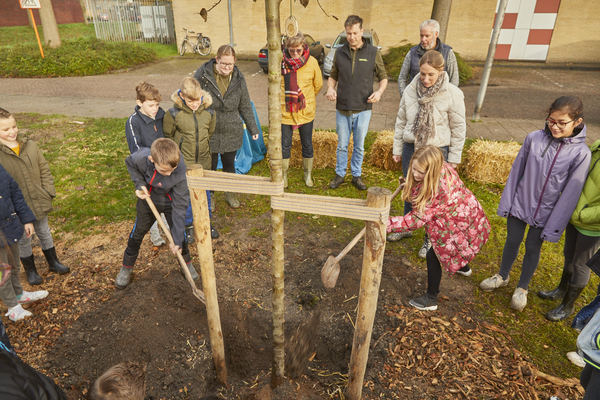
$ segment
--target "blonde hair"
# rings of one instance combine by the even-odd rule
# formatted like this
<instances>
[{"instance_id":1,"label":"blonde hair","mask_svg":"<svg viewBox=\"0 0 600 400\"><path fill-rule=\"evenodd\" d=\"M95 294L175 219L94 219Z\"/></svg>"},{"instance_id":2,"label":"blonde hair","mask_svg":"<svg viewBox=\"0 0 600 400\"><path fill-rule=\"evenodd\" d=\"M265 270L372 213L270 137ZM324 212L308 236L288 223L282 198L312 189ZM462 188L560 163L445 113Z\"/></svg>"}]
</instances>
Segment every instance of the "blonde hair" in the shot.
<instances>
[{"instance_id":1,"label":"blonde hair","mask_svg":"<svg viewBox=\"0 0 600 400\"><path fill-rule=\"evenodd\" d=\"M87 400L144 400L145 394L145 387L146 365L142 365L130 362L125 362L113 366L92 384L87 395Z\"/></svg>"},{"instance_id":2,"label":"blonde hair","mask_svg":"<svg viewBox=\"0 0 600 400\"><path fill-rule=\"evenodd\" d=\"M163 165L164 166L168 165L172 168L176 168L180 160L180 150L175 142L169 139L165 138L159 138L154 141L151 146L151 156L155 164Z\"/></svg>"},{"instance_id":3,"label":"blonde hair","mask_svg":"<svg viewBox=\"0 0 600 400\"><path fill-rule=\"evenodd\" d=\"M137 100L143 103L148 100L153 101L161 102L162 98L158 90L153 85L146 82L141 82L135 88L137 96Z\"/></svg>"},{"instance_id":4,"label":"blonde hair","mask_svg":"<svg viewBox=\"0 0 600 400\"><path fill-rule=\"evenodd\" d=\"M307 42L304 36L301 32L298 32L295 36L289 37L286 39L285 46L287 48L292 48L300 46L303 46L307 44Z\"/></svg>"},{"instance_id":5,"label":"blonde hair","mask_svg":"<svg viewBox=\"0 0 600 400\"><path fill-rule=\"evenodd\" d=\"M187 76L183 80L181 86L181 94L186 97L192 100L197 100L201 98L202 94L202 89L200 84L195 78Z\"/></svg>"},{"instance_id":6,"label":"blonde hair","mask_svg":"<svg viewBox=\"0 0 600 400\"><path fill-rule=\"evenodd\" d=\"M421 58L419 62L419 66L422 66L424 64L428 64L432 67L440 71L444 70L445 65L445 61L441 53L435 50L427 50Z\"/></svg>"},{"instance_id":7,"label":"blonde hair","mask_svg":"<svg viewBox=\"0 0 600 400\"><path fill-rule=\"evenodd\" d=\"M422 213L430 200L437 195L440 177L443 166L444 160L443 154L439 148L434 146L425 146L418 149L414 154L410 162L410 165L406 175L406 183L402 195L402 199L407 202L411 202L413 207L418 213ZM425 174L423 180L419 182L414 179L413 172L413 163L416 161L421 168L425 170ZM413 191L419 184L421 187L413 198Z\"/></svg>"}]
</instances>

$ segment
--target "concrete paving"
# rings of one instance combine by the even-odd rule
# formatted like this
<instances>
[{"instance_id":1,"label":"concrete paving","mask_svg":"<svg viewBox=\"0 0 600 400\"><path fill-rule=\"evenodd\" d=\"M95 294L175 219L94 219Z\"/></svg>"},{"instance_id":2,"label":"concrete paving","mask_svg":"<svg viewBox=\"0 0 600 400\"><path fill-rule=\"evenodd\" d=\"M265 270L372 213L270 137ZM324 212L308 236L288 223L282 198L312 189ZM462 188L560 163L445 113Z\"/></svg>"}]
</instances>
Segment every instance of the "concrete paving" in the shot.
<instances>
[{"instance_id":1,"label":"concrete paving","mask_svg":"<svg viewBox=\"0 0 600 400\"><path fill-rule=\"evenodd\" d=\"M545 67L539 64L501 64L494 67L482 113L481 122L467 122L467 137L479 137L492 140L515 140L521 142L529 132L542 128L546 110L555 97L566 94L575 94L581 96L586 108L585 118L588 125L588 143L600 139L600 88L600 72L593 68L574 70L566 66ZM128 117L135 106L135 86L143 80L155 85L163 95L162 107L166 109L172 105L170 98L184 76L193 74L196 68L208 59L198 57L177 57L129 71L95 76L59 78L0 79L0 106L12 112L31 112L90 117ZM255 60L242 61L236 63L245 76L251 98L254 102L262 125L267 125L267 75L263 73ZM400 100L396 82L390 81L381 101L374 105L369 131L393 130ZM324 88L317 97L317 108L314 129L335 129L335 103L327 100ZM472 115L479 86L476 78L475 83L460 87L464 91L468 121Z\"/></svg>"}]
</instances>

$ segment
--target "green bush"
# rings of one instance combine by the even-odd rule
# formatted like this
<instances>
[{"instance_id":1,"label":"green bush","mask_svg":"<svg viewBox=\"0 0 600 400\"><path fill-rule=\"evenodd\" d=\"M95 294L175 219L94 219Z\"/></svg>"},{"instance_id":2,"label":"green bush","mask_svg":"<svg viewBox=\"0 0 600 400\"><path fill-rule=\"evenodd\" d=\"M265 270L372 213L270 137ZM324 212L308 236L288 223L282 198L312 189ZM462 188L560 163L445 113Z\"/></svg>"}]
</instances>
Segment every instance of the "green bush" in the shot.
<instances>
[{"instance_id":1,"label":"green bush","mask_svg":"<svg viewBox=\"0 0 600 400\"><path fill-rule=\"evenodd\" d=\"M158 57L154 50L133 43L123 42L106 42L87 37L63 41L61 46L55 49L44 47L45 58L41 57L38 45L32 43L0 48L0 77L51 77L96 75L105 73L112 70L127 68L136 65L153 61Z\"/></svg>"},{"instance_id":2,"label":"green bush","mask_svg":"<svg viewBox=\"0 0 600 400\"><path fill-rule=\"evenodd\" d=\"M400 46L389 48L387 54L382 57L387 71L388 77L397 80L405 58L410 49L415 45L410 43ZM461 58L459 54L455 52L459 71L459 83L462 85L466 84L473 76L473 71L471 66Z\"/></svg>"}]
</instances>

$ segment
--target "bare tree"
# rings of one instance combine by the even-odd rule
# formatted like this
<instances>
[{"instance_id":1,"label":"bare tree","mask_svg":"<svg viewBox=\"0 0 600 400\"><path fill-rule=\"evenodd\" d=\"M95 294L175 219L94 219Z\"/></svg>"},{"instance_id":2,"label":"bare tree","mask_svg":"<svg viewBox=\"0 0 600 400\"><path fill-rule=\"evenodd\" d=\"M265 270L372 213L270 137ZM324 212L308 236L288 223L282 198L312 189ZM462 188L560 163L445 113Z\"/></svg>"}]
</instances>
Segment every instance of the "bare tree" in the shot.
<instances>
[{"instance_id":1,"label":"bare tree","mask_svg":"<svg viewBox=\"0 0 600 400\"><path fill-rule=\"evenodd\" d=\"M51 48L55 48L61 46L61 41L55 16L52 6L51 0L40 0L41 7L39 11L42 25L43 29L44 43Z\"/></svg>"},{"instance_id":2,"label":"bare tree","mask_svg":"<svg viewBox=\"0 0 600 400\"><path fill-rule=\"evenodd\" d=\"M451 9L452 4L452 0L434 0L432 11L431 18L439 22L440 26L439 39L445 43L447 30Z\"/></svg>"},{"instance_id":3,"label":"bare tree","mask_svg":"<svg viewBox=\"0 0 600 400\"><path fill-rule=\"evenodd\" d=\"M80 4L82 10L83 18L85 24L88 25L89 23L87 16L87 11L86 0L78 0Z\"/></svg>"}]
</instances>

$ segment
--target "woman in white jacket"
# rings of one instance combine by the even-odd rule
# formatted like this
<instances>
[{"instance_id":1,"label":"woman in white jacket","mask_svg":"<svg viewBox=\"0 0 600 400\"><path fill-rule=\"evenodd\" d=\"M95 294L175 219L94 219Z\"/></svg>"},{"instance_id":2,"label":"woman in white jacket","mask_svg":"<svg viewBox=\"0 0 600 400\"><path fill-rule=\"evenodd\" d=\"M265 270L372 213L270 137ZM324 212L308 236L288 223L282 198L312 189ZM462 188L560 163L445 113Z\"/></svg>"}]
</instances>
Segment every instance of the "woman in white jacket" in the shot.
<instances>
[{"instance_id":1,"label":"woman in white jacket","mask_svg":"<svg viewBox=\"0 0 600 400\"><path fill-rule=\"evenodd\" d=\"M444 155L445 161L454 168L460 163L466 134L465 108L463 92L457 87L450 84L448 76L444 69L445 62L443 56L434 49L426 52L420 60L420 75L414 78L405 91L402 97L396 121L393 150L393 158L395 162L402 162L402 170L405 177L412 157L416 149L428 145L438 146ZM393 233L388 236L388 241L397 241L403 238L413 236L409 231L405 233ZM419 252L419 257L424 258L431 246L429 239L426 234L423 245ZM412 205L405 201L404 208L404 216L412 210Z\"/></svg>"}]
</instances>

